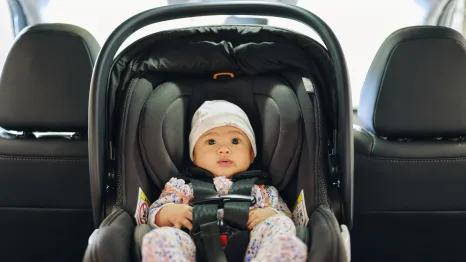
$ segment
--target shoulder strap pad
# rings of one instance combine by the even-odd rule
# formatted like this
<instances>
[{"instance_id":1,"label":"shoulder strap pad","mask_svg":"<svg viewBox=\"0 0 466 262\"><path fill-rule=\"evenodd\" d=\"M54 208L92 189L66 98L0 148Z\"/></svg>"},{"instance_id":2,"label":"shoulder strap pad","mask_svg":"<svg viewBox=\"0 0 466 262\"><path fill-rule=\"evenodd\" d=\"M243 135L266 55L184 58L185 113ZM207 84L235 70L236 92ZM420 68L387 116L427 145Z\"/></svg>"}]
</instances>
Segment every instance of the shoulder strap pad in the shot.
<instances>
[{"instance_id":1,"label":"shoulder strap pad","mask_svg":"<svg viewBox=\"0 0 466 262\"><path fill-rule=\"evenodd\" d=\"M260 170L250 170L239 173L232 177L232 182L234 183L240 180L255 178L258 178L256 179L254 184L259 185L266 185L270 184L270 178L268 174L267 173Z\"/></svg>"}]
</instances>

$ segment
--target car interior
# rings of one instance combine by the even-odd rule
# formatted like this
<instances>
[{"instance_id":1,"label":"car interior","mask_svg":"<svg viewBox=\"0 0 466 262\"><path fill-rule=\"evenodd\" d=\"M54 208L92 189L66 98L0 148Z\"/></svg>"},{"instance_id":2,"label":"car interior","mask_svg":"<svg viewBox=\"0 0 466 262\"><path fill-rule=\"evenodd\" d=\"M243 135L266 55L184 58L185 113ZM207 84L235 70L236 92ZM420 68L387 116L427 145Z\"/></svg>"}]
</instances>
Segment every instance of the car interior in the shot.
<instances>
[{"instance_id":1,"label":"car interior","mask_svg":"<svg viewBox=\"0 0 466 262\"><path fill-rule=\"evenodd\" d=\"M142 244L144 236L152 230L147 220L150 204L157 200L167 181L189 170L188 137L194 112L204 101L218 99L233 102L247 112L256 135L258 154L250 170L263 170L268 184L275 186L291 211L297 237L307 246L307 262L409 261L415 262L466 261L462 238L466 233L466 205L465 148L466 118L460 114L466 107L462 93L466 93L466 0L348 1L326 0L262 0L253 2L237 0L148 0L116 1L111 5L104 1L6 0L0 3L0 200L0 257L2 261L143 261ZM198 252L197 261L243 261L250 235L240 215L219 221L216 215L207 218L207 208L238 208L245 205L238 194L193 204L195 228L188 232L196 242ZM215 223L215 231L204 229ZM225 244L218 241L225 234Z\"/></svg>"}]
</instances>

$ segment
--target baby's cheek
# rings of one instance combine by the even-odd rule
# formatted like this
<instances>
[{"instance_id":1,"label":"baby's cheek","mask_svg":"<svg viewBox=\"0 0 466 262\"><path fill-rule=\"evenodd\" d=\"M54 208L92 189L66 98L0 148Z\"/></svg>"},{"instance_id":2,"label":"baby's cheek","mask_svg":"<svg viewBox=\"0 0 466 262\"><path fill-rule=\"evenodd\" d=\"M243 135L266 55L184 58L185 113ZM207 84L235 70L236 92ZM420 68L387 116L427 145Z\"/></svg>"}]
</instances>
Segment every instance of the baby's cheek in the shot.
<instances>
[{"instance_id":1,"label":"baby's cheek","mask_svg":"<svg viewBox=\"0 0 466 262\"><path fill-rule=\"evenodd\" d=\"M204 164L206 162L198 161L193 163L196 164L194 165L198 167L209 171L212 172L211 168L210 168Z\"/></svg>"},{"instance_id":2,"label":"baby's cheek","mask_svg":"<svg viewBox=\"0 0 466 262\"><path fill-rule=\"evenodd\" d=\"M238 166L239 172L245 171L249 168L250 164L250 163L249 159L242 159L239 164Z\"/></svg>"}]
</instances>

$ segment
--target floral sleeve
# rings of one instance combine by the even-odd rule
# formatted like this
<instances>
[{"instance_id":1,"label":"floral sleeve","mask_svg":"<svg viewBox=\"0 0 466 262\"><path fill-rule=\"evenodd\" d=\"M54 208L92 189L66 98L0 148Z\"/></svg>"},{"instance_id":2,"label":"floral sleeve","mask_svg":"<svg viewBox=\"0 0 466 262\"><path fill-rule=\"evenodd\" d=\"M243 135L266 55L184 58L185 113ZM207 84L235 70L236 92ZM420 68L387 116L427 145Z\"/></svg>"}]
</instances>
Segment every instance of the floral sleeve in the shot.
<instances>
[{"instance_id":1,"label":"floral sleeve","mask_svg":"<svg viewBox=\"0 0 466 262\"><path fill-rule=\"evenodd\" d=\"M150 205L149 212L149 223L151 227L159 227L155 223L155 217L159 210L163 207L168 204L189 204L189 202L193 197L193 191L190 185L185 183L186 182L182 179L175 178L173 177L166 183L164 188L161 193L160 198Z\"/></svg>"},{"instance_id":2,"label":"floral sleeve","mask_svg":"<svg viewBox=\"0 0 466 262\"><path fill-rule=\"evenodd\" d=\"M253 189L253 194L254 192L257 201L255 207L260 208L264 208L268 207L273 208L277 212L285 215L291 218L291 213L285 202L283 200L279 195L278 191L274 186L255 185Z\"/></svg>"}]
</instances>

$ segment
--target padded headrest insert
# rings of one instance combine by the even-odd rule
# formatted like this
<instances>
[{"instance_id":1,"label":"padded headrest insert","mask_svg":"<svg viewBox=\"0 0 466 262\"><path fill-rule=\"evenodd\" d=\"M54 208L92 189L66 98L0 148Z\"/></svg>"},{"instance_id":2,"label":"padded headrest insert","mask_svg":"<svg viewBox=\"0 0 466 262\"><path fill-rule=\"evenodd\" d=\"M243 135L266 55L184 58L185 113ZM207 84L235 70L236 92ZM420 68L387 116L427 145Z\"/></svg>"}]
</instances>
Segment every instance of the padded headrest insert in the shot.
<instances>
[{"instance_id":1,"label":"padded headrest insert","mask_svg":"<svg viewBox=\"0 0 466 262\"><path fill-rule=\"evenodd\" d=\"M24 29L16 39L6 59L0 80L0 126L6 129L21 131L87 131L87 124L89 89L93 65L100 48L98 43L90 33L78 27L64 24L39 24Z\"/></svg>"},{"instance_id":2,"label":"padded headrest insert","mask_svg":"<svg viewBox=\"0 0 466 262\"><path fill-rule=\"evenodd\" d=\"M156 88L148 99L142 114L139 127L141 154L148 172L152 179L159 188L163 188L164 183L181 171L189 159L189 152L187 142L192 117L197 108L205 101L214 99L227 100L241 107L248 115L255 132L258 149L258 157L255 159L263 165L270 176L273 184L280 189L284 187L295 173L302 140L301 134L302 126L302 119L296 97L291 88L280 78L272 76L260 76L256 77L237 77L233 80L222 82L206 79L180 79L175 82L166 82L161 84ZM136 80L133 84L141 85L145 84L146 80Z\"/></svg>"},{"instance_id":3,"label":"padded headrest insert","mask_svg":"<svg viewBox=\"0 0 466 262\"><path fill-rule=\"evenodd\" d=\"M432 26L407 27L395 32L387 38L378 51L370 68L361 93L358 114L362 125L369 131L380 136L421 138L426 137L449 137L465 135L466 131L466 41L460 33L448 28Z\"/></svg>"}]
</instances>

